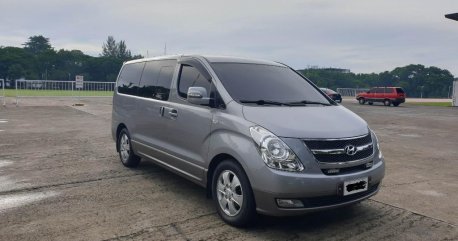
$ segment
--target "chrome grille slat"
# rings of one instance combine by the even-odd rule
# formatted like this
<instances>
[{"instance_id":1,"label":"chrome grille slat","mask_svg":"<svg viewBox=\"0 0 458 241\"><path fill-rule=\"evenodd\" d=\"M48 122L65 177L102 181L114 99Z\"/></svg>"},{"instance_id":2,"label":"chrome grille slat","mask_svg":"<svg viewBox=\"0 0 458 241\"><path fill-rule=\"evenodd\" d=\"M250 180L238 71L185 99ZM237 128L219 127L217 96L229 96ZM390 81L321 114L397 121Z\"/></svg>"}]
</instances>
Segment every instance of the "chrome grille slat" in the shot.
<instances>
[{"instance_id":1,"label":"chrome grille slat","mask_svg":"<svg viewBox=\"0 0 458 241\"><path fill-rule=\"evenodd\" d=\"M328 140L324 139L314 140L303 140L305 144L312 152L317 160L318 161L324 163L336 163L349 162L357 160L366 159L373 155L374 149L371 135L370 133L366 135L353 138L336 139ZM355 154L351 155L348 155L344 148L350 145L354 146L357 150Z\"/></svg>"}]
</instances>

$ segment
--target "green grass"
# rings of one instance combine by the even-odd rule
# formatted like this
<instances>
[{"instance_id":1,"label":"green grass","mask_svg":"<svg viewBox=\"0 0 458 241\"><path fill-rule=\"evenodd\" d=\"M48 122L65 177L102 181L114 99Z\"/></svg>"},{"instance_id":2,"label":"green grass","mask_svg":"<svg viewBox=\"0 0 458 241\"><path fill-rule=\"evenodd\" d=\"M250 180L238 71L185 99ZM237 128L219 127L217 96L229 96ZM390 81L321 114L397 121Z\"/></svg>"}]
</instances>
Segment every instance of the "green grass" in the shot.
<instances>
[{"instance_id":1,"label":"green grass","mask_svg":"<svg viewBox=\"0 0 458 241\"><path fill-rule=\"evenodd\" d=\"M24 97L27 96L39 96L48 97L46 96L56 97L63 96L61 97L84 96L113 96L113 91L98 91L86 90L82 91L60 90L19 90L11 89L5 89L5 96L8 97L16 97L16 95ZM0 88L0 95L2 95L2 91Z\"/></svg>"},{"instance_id":2,"label":"green grass","mask_svg":"<svg viewBox=\"0 0 458 241\"><path fill-rule=\"evenodd\" d=\"M418 106L430 106L447 107L451 107L452 105L452 103L450 102L410 102L412 103L408 103L410 104Z\"/></svg>"}]
</instances>

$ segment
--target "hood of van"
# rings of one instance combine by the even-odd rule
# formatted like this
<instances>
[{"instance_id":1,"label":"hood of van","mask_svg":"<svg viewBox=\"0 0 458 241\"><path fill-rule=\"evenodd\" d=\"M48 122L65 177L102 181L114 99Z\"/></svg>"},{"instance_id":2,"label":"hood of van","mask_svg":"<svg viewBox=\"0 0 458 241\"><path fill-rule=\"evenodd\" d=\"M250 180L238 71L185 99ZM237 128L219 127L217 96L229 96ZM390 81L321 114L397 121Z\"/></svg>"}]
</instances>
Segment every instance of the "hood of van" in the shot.
<instances>
[{"instance_id":1,"label":"hood of van","mask_svg":"<svg viewBox=\"0 0 458 241\"><path fill-rule=\"evenodd\" d=\"M293 107L280 107L274 106L270 107L262 106L243 106L243 112L244 116L247 120L263 127L280 137L299 138L343 138L363 135L368 133L368 125L363 119L349 110L342 106L315 106Z\"/></svg>"}]
</instances>

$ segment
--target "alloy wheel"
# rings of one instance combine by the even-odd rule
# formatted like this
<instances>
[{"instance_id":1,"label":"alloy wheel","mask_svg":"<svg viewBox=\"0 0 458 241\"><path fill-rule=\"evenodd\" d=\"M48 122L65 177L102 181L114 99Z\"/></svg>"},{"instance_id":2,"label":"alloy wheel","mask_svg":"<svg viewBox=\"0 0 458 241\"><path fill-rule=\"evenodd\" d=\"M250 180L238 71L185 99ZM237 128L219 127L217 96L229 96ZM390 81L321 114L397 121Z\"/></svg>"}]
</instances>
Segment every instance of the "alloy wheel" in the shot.
<instances>
[{"instance_id":1,"label":"alloy wheel","mask_svg":"<svg viewBox=\"0 0 458 241\"><path fill-rule=\"evenodd\" d=\"M235 173L229 170L225 170L220 173L218 178L216 187L218 202L222 210L229 216L234 216L238 214L242 208L243 202L243 192L241 184L239 178L235 174Z\"/></svg>"}]
</instances>

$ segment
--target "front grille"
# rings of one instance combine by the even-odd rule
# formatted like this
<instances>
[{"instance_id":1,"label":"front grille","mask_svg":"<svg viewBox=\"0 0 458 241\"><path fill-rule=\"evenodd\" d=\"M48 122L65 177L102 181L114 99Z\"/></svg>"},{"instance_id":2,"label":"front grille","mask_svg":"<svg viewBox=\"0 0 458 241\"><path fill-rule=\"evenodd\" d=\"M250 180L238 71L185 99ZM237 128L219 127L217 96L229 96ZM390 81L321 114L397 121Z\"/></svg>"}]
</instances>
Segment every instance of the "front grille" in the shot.
<instances>
[{"instance_id":1,"label":"front grille","mask_svg":"<svg viewBox=\"0 0 458 241\"><path fill-rule=\"evenodd\" d=\"M322 140L304 140L304 142L310 150L323 150L344 149L346 146L351 145L358 147L363 146L368 144L372 144L371 134L369 134L364 136L351 139ZM332 163L333 162L345 162L358 160L363 159L369 157L373 154L373 144L370 147L364 150L358 152L353 155L349 155L345 153L333 154L314 154L315 158L320 162Z\"/></svg>"},{"instance_id":2,"label":"front grille","mask_svg":"<svg viewBox=\"0 0 458 241\"><path fill-rule=\"evenodd\" d=\"M311 149L334 149L343 148L348 145L361 146L372 142L371 135L369 134L362 137L358 137L353 139L346 139L326 140L327 139L321 140L306 140L304 141L307 146Z\"/></svg>"},{"instance_id":3,"label":"front grille","mask_svg":"<svg viewBox=\"0 0 458 241\"><path fill-rule=\"evenodd\" d=\"M372 155L373 151L373 147L372 146L364 151L360 151L353 155L341 154L315 154L315 157L318 161L323 162L345 162L363 159L368 157Z\"/></svg>"}]
</instances>

